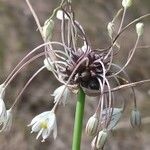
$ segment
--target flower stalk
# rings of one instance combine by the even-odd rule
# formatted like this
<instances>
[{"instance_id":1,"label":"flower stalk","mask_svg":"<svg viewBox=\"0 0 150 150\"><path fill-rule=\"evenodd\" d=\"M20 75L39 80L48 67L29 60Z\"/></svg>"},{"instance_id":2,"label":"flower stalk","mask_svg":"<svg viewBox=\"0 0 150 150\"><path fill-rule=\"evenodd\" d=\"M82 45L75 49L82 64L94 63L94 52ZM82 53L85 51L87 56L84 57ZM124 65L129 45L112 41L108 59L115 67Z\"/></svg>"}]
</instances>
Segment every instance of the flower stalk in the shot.
<instances>
[{"instance_id":1,"label":"flower stalk","mask_svg":"<svg viewBox=\"0 0 150 150\"><path fill-rule=\"evenodd\" d=\"M80 89L77 96L76 112L75 113L74 129L73 135L72 150L80 150L81 139L82 135L82 128L83 120L84 112L85 98L85 94L81 88Z\"/></svg>"}]
</instances>

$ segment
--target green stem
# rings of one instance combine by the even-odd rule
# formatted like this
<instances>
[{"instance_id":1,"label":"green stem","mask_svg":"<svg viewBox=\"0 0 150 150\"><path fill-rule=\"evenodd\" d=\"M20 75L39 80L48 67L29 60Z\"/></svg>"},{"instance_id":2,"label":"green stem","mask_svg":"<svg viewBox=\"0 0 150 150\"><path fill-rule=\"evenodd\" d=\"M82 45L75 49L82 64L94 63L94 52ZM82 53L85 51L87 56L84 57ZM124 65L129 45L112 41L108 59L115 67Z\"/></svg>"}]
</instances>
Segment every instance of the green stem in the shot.
<instances>
[{"instance_id":1,"label":"green stem","mask_svg":"<svg viewBox=\"0 0 150 150\"><path fill-rule=\"evenodd\" d=\"M78 93L77 99L76 110L75 117L74 128L73 139L72 146L72 150L80 150L80 146L82 134L82 126L83 122L84 110L85 98L85 94L81 88Z\"/></svg>"}]
</instances>

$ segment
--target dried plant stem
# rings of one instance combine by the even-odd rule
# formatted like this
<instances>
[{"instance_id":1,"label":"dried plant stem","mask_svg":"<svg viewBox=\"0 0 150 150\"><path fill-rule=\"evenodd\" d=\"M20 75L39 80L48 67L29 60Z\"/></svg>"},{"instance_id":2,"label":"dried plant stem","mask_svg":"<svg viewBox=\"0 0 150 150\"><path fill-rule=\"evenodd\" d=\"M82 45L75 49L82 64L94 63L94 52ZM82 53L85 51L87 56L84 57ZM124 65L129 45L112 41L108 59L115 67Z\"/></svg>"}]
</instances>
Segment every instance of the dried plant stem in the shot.
<instances>
[{"instance_id":1,"label":"dried plant stem","mask_svg":"<svg viewBox=\"0 0 150 150\"><path fill-rule=\"evenodd\" d=\"M78 93L77 99L76 110L75 117L74 126L73 139L72 146L72 150L80 150L81 139L82 135L82 125L84 112L85 98L85 94L81 88Z\"/></svg>"}]
</instances>

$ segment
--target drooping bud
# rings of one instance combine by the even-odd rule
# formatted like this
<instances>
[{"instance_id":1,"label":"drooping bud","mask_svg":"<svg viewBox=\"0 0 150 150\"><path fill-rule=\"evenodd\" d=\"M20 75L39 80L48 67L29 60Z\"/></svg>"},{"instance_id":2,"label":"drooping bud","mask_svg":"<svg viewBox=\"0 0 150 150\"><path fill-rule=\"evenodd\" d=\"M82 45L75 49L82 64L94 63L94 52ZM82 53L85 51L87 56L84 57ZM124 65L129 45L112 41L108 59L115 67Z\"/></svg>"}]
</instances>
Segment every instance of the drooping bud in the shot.
<instances>
[{"instance_id":1,"label":"drooping bud","mask_svg":"<svg viewBox=\"0 0 150 150\"><path fill-rule=\"evenodd\" d=\"M143 34L144 28L144 24L141 22L140 22L136 24L136 32L139 37Z\"/></svg>"},{"instance_id":2,"label":"drooping bud","mask_svg":"<svg viewBox=\"0 0 150 150\"><path fill-rule=\"evenodd\" d=\"M109 22L107 26L108 34L110 37L111 39L114 32L114 23L113 22Z\"/></svg>"},{"instance_id":3,"label":"drooping bud","mask_svg":"<svg viewBox=\"0 0 150 150\"><path fill-rule=\"evenodd\" d=\"M98 125L98 119L97 114L94 114L94 115L90 117L86 125L86 133L91 136L95 135L97 131Z\"/></svg>"},{"instance_id":4,"label":"drooping bud","mask_svg":"<svg viewBox=\"0 0 150 150\"><path fill-rule=\"evenodd\" d=\"M134 109L133 111L132 109L131 115L130 122L133 128L134 127L135 128L136 126L138 129L141 125L141 116L140 112L136 109Z\"/></svg>"},{"instance_id":5,"label":"drooping bud","mask_svg":"<svg viewBox=\"0 0 150 150\"><path fill-rule=\"evenodd\" d=\"M43 35L44 40L48 41L51 40L52 36L52 34L54 27L54 21L50 19L51 20L47 19L49 20L46 20L42 29Z\"/></svg>"},{"instance_id":6,"label":"drooping bud","mask_svg":"<svg viewBox=\"0 0 150 150\"><path fill-rule=\"evenodd\" d=\"M105 130L103 130L98 133L98 137L96 136L93 140L91 144L93 150L94 149L103 149L104 146L107 140L108 134L109 133Z\"/></svg>"},{"instance_id":7,"label":"drooping bud","mask_svg":"<svg viewBox=\"0 0 150 150\"><path fill-rule=\"evenodd\" d=\"M125 8L129 8L132 4L132 0L122 0L122 6Z\"/></svg>"},{"instance_id":8,"label":"drooping bud","mask_svg":"<svg viewBox=\"0 0 150 150\"><path fill-rule=\"evenodd\" d=\"M53 64L51 60L49 59L51 58L45 58L44 60L44 64L47 69L47 70L52 71L53 69Z\"/></svg>"}]
</instances>

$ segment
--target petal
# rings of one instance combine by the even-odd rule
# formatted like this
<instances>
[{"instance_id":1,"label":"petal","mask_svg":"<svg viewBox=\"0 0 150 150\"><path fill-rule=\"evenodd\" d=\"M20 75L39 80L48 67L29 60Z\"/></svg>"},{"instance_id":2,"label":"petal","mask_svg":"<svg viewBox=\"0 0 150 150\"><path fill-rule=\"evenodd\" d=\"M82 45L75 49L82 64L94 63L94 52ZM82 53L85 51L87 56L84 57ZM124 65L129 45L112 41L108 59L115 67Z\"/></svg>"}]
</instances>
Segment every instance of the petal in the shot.
<instances>
[{"instance_id":1,"label":"petal","mask_svg":"<svg viewBox=\"0 0 150 150\"><path fill-rule=\"evenodd\" d=\"M40 122L39 121L35 123L32 127L32 132L37 132L41 129L40 126Z\"/></svg>"},{"instance_id":2,"label":"petal","mask_svg":"<svg viewBox=\"0 0 150 150\"><path fill-rule=\"evenodd\" d=\"M55 122L53 132L53 138L56 139L57 135L57 124L55 120Z\"/></svg>"},{"instance_id":3,"label":"petal","mask_svg":"<svg viewBox=\"0 0 150 150\"><path fill-rule=\"evenodd\" d=\"M3 98L5 94L5 89L4 88L5 84L4 83L0 85L0 98Z\"/></svg>"},{"instance_id":4,"label":"petal","mask_svg":"<svg viewBox=\"0 0 150 150\"><path fill-rule=\"evenodd\" d=\"M5 132L10 130L10 129L12 125L12 114L10 109L8 110L7 111L7 117L6 115L7 119L3 122L2 130L1 128L0 132L5 131Z\"/></svg>"},{"instance_id":5,"label":"petal","mask_svg":"<svg viewBox=\"0 0 150 150\"><path fill-rule=\"evenodd\" d=\"M47 139L51 132L51 131L52 130L44 129L42 133L42 137L45 142L45 139Z\"/></svg>"},{"instance_id":6,"label":"petal","mask_svg":"<svg viewBox=\"0 0 150 150\"><path fill-rule=\"evenodd\" d=\"M6 121L7 115L5 104L3 100L3 99L0 98L0 122L3 122L5 119Z\"/></svg>"},{"instance_id":7,"label":"petal","mask_svg":"<svg viewBox=\"0 0 150 150\"><path fill-rule=\"evenodd\" d=\"M71 97L71 95L69 94L71 94L69 89L67 88L69 87L66 87L63 97L62 102L65 107L65 103L66 104L69 97Z\"/></svg>"},{"instance_id":8,"label":"petal","mask_svg":"<svg viewBox=\"0 0 150 150\"><path fill-rule=\"evenodd\" d=\"M42 128L39 132L36 138L37 140L39 137L42 133L44 129Z\"/></svg>"},{"instance_id":9,"label":"petal","mask_svg":"<svg viewBox=\"0 0 150 150\"><path fill-rule=\"evenodd\" d=\"M65 85L63 85L59 87L53 92L52 96L60 95L64 89L65 87Z\"/></svg>"}]
</instances>

